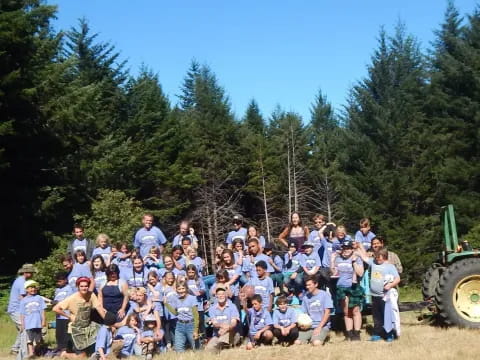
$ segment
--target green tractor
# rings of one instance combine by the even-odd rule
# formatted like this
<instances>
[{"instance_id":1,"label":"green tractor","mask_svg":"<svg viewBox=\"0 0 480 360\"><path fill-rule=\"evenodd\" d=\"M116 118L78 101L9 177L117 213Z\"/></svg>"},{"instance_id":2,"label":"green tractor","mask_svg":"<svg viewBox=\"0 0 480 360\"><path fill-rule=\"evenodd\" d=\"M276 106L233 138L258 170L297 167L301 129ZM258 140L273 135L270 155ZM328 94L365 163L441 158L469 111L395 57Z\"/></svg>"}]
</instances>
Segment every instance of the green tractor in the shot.
<instances>
[{"instance_id":1,"label":"green tractor","mask_svg":"<svg viewBox=\"0 0 480 360\"><path fill-rule=\"evenodd\" d=\"M443 211L444 242L445 247L436 263L432 264L426 273L422 285L423 297L434 305L434 309L446 324L469 328L480 328L480 252L474 249L466 242L459 243L457 233L453 205L448 205Z\"/></svg>"}]
</instances>

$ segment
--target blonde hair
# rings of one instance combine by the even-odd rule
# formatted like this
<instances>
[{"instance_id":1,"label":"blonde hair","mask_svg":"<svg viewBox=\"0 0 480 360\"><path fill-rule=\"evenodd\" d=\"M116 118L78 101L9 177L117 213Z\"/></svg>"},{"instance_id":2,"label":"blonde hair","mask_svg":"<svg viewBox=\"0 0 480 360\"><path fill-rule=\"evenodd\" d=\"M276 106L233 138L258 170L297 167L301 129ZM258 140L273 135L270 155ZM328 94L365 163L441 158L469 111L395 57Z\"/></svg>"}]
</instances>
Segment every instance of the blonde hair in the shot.
<instances>
[{"instance_id":1,"label":"blonde hair","mask_svg":"<svg viewBox=\"0 0 480 360\"><path fill-rule=\"evenodd\" d=\"M108 235L104 233L101 233L97 236L96 241L96 245L99 246L100 244L100 240L106 240L106 243L109 244L110 244L110 239Z\"/></svg>"},{"instance_id":2,"label":"blonde hair","mask_svg":"<svg viewBox=\"0 0 480 360\"><path fill-rule=\"evenodd\" d=\"M336 229L336 231L337 237L340 232L345 234L346 236L347 234L347 230L345 226L343 225L338 226Z\"/></svg>"}]
</instances>

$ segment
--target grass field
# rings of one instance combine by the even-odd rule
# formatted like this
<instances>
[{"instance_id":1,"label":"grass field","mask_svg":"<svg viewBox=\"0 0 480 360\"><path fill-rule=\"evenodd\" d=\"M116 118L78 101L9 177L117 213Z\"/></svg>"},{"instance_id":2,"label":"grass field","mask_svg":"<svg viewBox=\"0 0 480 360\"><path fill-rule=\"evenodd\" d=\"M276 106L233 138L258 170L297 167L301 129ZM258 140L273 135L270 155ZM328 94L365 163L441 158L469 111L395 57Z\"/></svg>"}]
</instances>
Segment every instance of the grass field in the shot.
<instances>
[{"instance_id":1,"label":"grass field","mask_svg":"<svg viewBox=\"0 0 480 360\"><path fill-rule=\"evenodd\" d=\"M379 342L374 344L368 341L369 336L362 329L362 342L345 342L342 334L332 334L330 342L320 348L314 348L308 345L285 348L279 346L263 347L248 352L243 348L223 351L220 356L232 360L242 360L247 357L251 360L315 358L319 356L323 359L367 359L371 360L382 359L459 359L476 359L480 358L478 341L480 334L480 330L470 330L453 328L447 329L432 326L417 319L422 312L407 312L402 314L402 334L399 340L392 343ZM6 316L2 315L0 319L0 359L15 359L7 353L15 335L15 330L12 324ZM170 353L159 355L155 358L169 360L207 360L212 358L221 358L204 352L182 354ZM402 301L415 301L420 299L419 290L414 288L403 288L401 292ZM53 330L49 330L49 340L53 341ZM371 324L371 320L367 317L367 325Z\"/></svg>"}]
</instances>

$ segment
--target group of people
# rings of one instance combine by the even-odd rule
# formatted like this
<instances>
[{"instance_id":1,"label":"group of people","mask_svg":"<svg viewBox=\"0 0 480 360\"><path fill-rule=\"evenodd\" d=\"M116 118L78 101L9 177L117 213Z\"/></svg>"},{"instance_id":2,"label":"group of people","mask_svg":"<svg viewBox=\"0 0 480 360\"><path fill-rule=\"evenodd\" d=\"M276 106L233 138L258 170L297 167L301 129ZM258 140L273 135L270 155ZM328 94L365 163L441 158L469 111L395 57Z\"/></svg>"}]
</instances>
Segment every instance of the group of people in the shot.
<instances>
[{"instance_id":1,"label":"group of people","mask_svg":"<svg viewBox=\"0 0 480 360\"><path fill-rule=\"evenodd\" d=\"M95 242L85 238L83 226L75 225L73 231L74 236L61 260L64 271L55 274L57 287L52 303L56 317L55 326L58 355L70 358L92 356L104 360L110 355L119 358L139 354L150 360L155 353L172 349L180 353L189 348L216 351L244 343L247 349L275 342L286 346L309 343L315 346L325 344L331 327L331 315L343 316L346 340L359 341L362 322L361 308L371 302L374 326L371 341L392 341L400 335L397 299L402 266L397 255L385 248L384 239L371 232L369 219L362 219L354 237L349 236L345 227L326 222L324 215L315 215L313 231L303 225L298 213L293 213L289 224L278 237L278 245L267 242L254 226L244 227L242 215L233 216L234 228L215 250L214 274L206 275L205 262L197 253L199 242L193 229L187 221L182 221L170 247L163 232L153 224L153 215L144 213L141 227L135 234L133 242L112 243L106 234L99 234ZM36 269L30 264L24 264L12 286L8 311L19 333L12 350L21 359L34 354L36 345L41 344L42 330L45 326L45 311L49 301L38 294L39 284L33 280ZM283 246L287 251L277 250Z\"/></svg>"}]
</instances>

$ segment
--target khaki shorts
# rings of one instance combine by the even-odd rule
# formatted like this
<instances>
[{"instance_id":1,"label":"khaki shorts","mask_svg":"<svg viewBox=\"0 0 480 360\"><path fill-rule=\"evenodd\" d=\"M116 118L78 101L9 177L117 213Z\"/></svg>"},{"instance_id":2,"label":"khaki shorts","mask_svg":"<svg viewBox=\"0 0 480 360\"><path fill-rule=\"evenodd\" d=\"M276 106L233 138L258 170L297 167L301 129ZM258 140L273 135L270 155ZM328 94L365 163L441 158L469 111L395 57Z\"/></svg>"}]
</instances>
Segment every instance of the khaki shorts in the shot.
<instances>
[{"instance_id":1,"label":"khaki shorts","mask_svg":"<svg viewBox=\"0 0 480 360\"><path fill-rule=\"evenodd\" d=\"M312 343L317 340L321 342L322 344L326 342L327 337L329 334L330 329L326 327L324 327L320 332L320 334L315 336L313 334L314 329L304 330L300 330L299 333L298 340L299 340L303 343L308 343L308 342Z\"/></svg>"}]
</instances>

